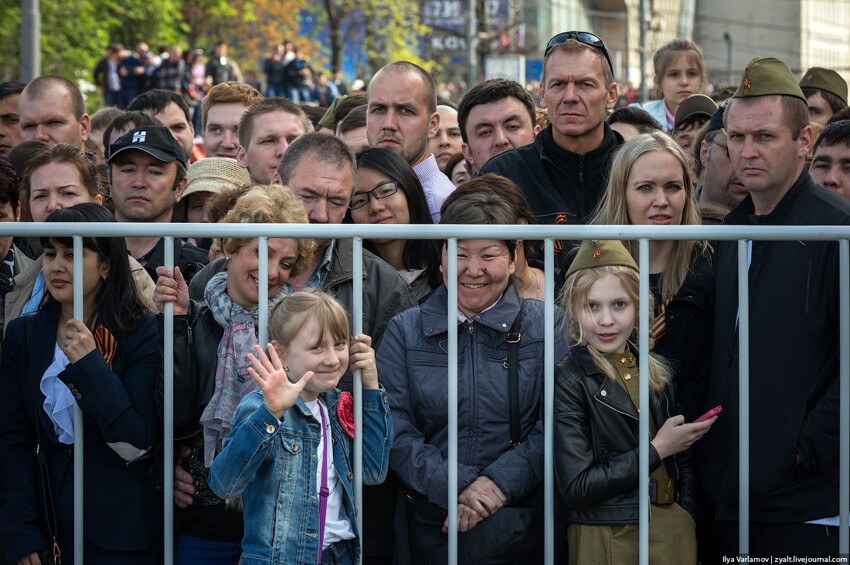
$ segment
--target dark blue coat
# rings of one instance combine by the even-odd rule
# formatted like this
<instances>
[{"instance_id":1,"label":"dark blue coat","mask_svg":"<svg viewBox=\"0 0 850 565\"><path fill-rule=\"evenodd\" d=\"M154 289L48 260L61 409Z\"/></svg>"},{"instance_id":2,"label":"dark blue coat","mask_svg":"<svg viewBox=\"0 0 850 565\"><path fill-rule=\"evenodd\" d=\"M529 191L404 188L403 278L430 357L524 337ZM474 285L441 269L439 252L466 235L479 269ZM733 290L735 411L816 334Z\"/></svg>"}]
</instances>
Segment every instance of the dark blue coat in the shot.
<instances>
[{"instance_id":1,"label":"dark blue coat","mask_svg":"<svg viewBox=\"0 0 850 565\"><path fill-rule=\"evenodd\" d=\"M521 300L511 283L496 305L477 316L469 327L461 326L458 331L458 484L459 492L479 476L488 476L505 494L509 506L523 503L543 482L543 425L541 420L544 382L544 304L536 300ZM389 464L404 484L426 497L432 503L446 508L448 500L448 392L447 293L445 286L441 286L421 306L407 310L391 320L377 353L378 372L389 398L396 435ZM507 335L521 307L523 314L520 330L522 335L518 352L521 442L515 449L510 447ZM564 314L556 306L555 360L566 354L566 338L558 323Z\"/></svg>"},{"instance_id":2,"label":"dark blue coat","mask_svg":"<svg viewBox=\"0 0 850 565\"><path fill-rule=\"evenodd\" d=\"M59 378L79 393L78 403L84 414L84 524L86 541L106 551L140 551L156 546L162 529L161 496L154 491L148 473L148 459L127 463L107 443L127 443L138 448L151 448L160 430L154 391L161 363L154 315L148 315L130 335L116 335L117 349L110 369L101 353L96 349L61 372ZM31 553L49 549L38 464L34 455L36 420L40 430L42 449L46 456L57 519L63 562L71 563L73 531L73 446L59 443L52 423L43 408L44 396L36 384L52 361L58 317L58 307L35 314L31 345L27 351L26 319L22 317L11 322L7 330L0 372L0 479L0 533L6 545L7 557L12 563Z\"/></svg>"}]
</instances>

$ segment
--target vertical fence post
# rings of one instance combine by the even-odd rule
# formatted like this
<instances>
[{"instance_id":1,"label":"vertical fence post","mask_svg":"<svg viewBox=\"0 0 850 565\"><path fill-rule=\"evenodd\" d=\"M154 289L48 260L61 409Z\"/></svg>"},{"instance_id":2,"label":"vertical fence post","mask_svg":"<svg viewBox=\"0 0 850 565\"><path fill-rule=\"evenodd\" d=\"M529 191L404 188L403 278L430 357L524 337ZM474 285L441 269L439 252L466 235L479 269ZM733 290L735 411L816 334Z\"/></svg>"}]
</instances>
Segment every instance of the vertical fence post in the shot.
<instances>
[{"instance_id":1,"label":"vertical fence post","mask_svg":"<svg viewBox=\"0 0 850 565\"><path fill-rule=\"evenodd\" d=\"M745 557L749 552L749 482L750 478L749 459L749 317L749 298L748 277L749 261L747 240L738 240L738 306L739 318L738 322L739 344L739 486L739 554Z\"/></svg>"},{"instance_id":2,"label":"vertical fence post","mask_svg":"<svg viewBox=\"0 0 850 565\"><path fill-rule=\"evenodd\" d=\"M174 538L173 525L174 512L173 489L174 457L174 420L173 354L174 350L174 302L166 302L164 307L163 332L164 357L163 412L164 434L163 443L164 491L163 495L164 511L164 529L163 533L164 551L164 565L172 565L174 554ZM164 259L165 267L174 273L174 248L173 237L167 235L164 239Z\"/></svg>"},{"instance_id":3,"label":"vertical fence post","mask_svg":"<svg viewBox=\"0 0 850 565\"><path fill-rule=\"evenodd\" d=\"M554 565L554 523L555 519L554 466L553 440L554 436L554 347L555 331L562 328L555 328L554 265L554 241L548 238L544 242L544 341L545 345L544 358L544 498L544 565Z\"/></svg>"},{"instance_id":4,"label":"vertical fence post","mask_svg":"<svg viewBox=\"0 0 850 565\"><path fill-rule=\"evenodd\" d=\"M79 406L75 401L74 414L74 451L73 455L74 485L74 562L80 564L84 563L83 559L84 529L84 483L83 479L84 469L84 440L83 415ZM74 235L73 240L73 273L74 277L73 298L73 314L75 319L85 322L85 314L83 310L83 243L82 236Z\"/></svg>"},{"instance_id":5,"label":"vertical fence post","mask_svg":"<svg viewBox=\"0 0 850 565\"><path fill-rule=\"evenodd\" d=\"M639 239L640 310L639 315L639 473L639 565L649 565L649 419L649 329L651 312L649 312L649 239Z\"/></svg>"},{"instance_id":6,"label":"vertical fence post","mask_svg":"<svg viewBox=\"0 0 850 565\"><path fill-rule=\"evenodd\" d=\"M356 519L358 530L363 536L363 427L362 390L361 370L357 370L352 374L355 434L354 441L354 478ZM363 267L362 250L363 238L355 237L352 242L352 266L353 282L352 293L353 333L357 335L363 332Z\"/></svg>"},{"instance_id":7,"label":"vertical fence post","mask_svg":"<svg viewBox=\"0 0 850 565\"><path fill-rule=\"evenodd\" d=\"M450 238L447 243L448 255L447 291L448 349L448 498L448 565L457 565L458 535L457 527L458 471L458 353L457 285L457 238Z\"/></svg>"},{"instance_id":8,"label":"vertical fence post","mask_svg":"<svg viewBox=\"0 0 850 565\"><path fill-rule=\"evenodd\" d=\"M258 343L264 350L268 342L268 305L269 301L268 290L268 238L264 236L258 237L258 276L259 280L258 291Z\"/></svg>"},{"instance_id":9,"label":"vertical fence post","mask_svg":"<svg viewBox=\"0 0 850 565\"><path fill-rule=\"evenodd\" d=\"M839 556L846 558L850 552L850 529L848 529L848 510L850 510L850 242L841 239L839 243L840 259L840 276L839 280L840 298L839 306L840 312L840 449L839 499Z\"/></svg>"}]
</instances>

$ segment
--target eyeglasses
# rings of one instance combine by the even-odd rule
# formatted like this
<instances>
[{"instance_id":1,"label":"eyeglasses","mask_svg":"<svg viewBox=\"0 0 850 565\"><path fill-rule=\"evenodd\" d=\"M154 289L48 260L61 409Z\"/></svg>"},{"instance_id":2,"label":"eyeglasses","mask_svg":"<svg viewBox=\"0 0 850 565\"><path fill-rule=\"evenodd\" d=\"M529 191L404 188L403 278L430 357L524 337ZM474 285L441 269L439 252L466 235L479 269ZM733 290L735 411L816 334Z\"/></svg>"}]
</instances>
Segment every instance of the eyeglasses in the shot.
<instances>
[{"instance_id":1,"label":"eyeglasses","mask_svg":"<svg viewBox=\"0 0 850 565\"><path fill-rule=\"evenodd\" d=\"M545 58L555 46L562 44L571 39L574 39L585 45L592 47L602 52L610 68L613 73L613 64L607 49L603 41L599 37L592 33L579 31L570 31L560 33L551 38L547 44L544 54Z\"/></svg>"},{"instance_id":2,"label":"eyeglasses","mask_svg":"<svg viewBox=\"0 0 850 565\"><path fill-rule=\"evenodd\" d=\"M388 181L380 184L371 190L365 192L357 193L353 195L348 206L350 210L358 209L368 204L371 196L377 199L382 199L387 198L397 193L399 184L397 181Z\"/></svg>"}]
</instances>

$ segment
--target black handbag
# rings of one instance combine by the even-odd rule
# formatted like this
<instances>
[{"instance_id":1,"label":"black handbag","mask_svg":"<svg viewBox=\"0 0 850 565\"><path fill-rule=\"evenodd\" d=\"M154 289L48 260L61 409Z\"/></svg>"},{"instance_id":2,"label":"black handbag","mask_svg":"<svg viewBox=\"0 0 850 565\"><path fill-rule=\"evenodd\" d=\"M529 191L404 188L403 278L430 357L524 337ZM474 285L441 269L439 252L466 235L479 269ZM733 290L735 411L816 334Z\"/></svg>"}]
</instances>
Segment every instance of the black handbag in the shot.
<instances>
[{"instance_id":1,"label":"black handbag","mask_svg":"<svg viewBox=\"0 0 850 565\"><path fill-rule=\"evenodd\" d=\"M41 484L42 500L46 522L46 527L50 543L52 543L52 547L41 556L42 565L61 565L61 550L58 543L57 532L57 519L50 482L48 466L46 455L41 448L41 439L38 415L39 406L36 400L37 396L36 392L39 387L40 380L33 375L30 366L30 339L34 332L34 315L25 315L26 325L26 364L28 377L33 385L32 394L35 421L34 425L36 436L36 444L34 452L39 466L39 476Z\"/></svg>"}]
</instances>

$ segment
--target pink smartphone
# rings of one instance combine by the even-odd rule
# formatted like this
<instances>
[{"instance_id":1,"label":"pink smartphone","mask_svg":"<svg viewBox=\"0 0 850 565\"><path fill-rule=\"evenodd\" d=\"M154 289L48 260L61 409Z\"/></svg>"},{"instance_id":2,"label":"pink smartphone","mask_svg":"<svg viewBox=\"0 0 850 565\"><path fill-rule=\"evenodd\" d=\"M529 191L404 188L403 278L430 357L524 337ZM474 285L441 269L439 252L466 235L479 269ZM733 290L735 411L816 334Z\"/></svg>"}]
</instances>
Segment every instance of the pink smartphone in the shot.
<instances>
[{"instance_id":1,"label":"pink smartphone","mask_svg":"<svg viewBox=\"0 0 850 565\"><path fill-rule=\"evenodd\" d=\"M710 410L692 422L697 423L705 421L710 419L715 416L720 414L723 410L722 404Z\"/></svg>"}]
</instances>

